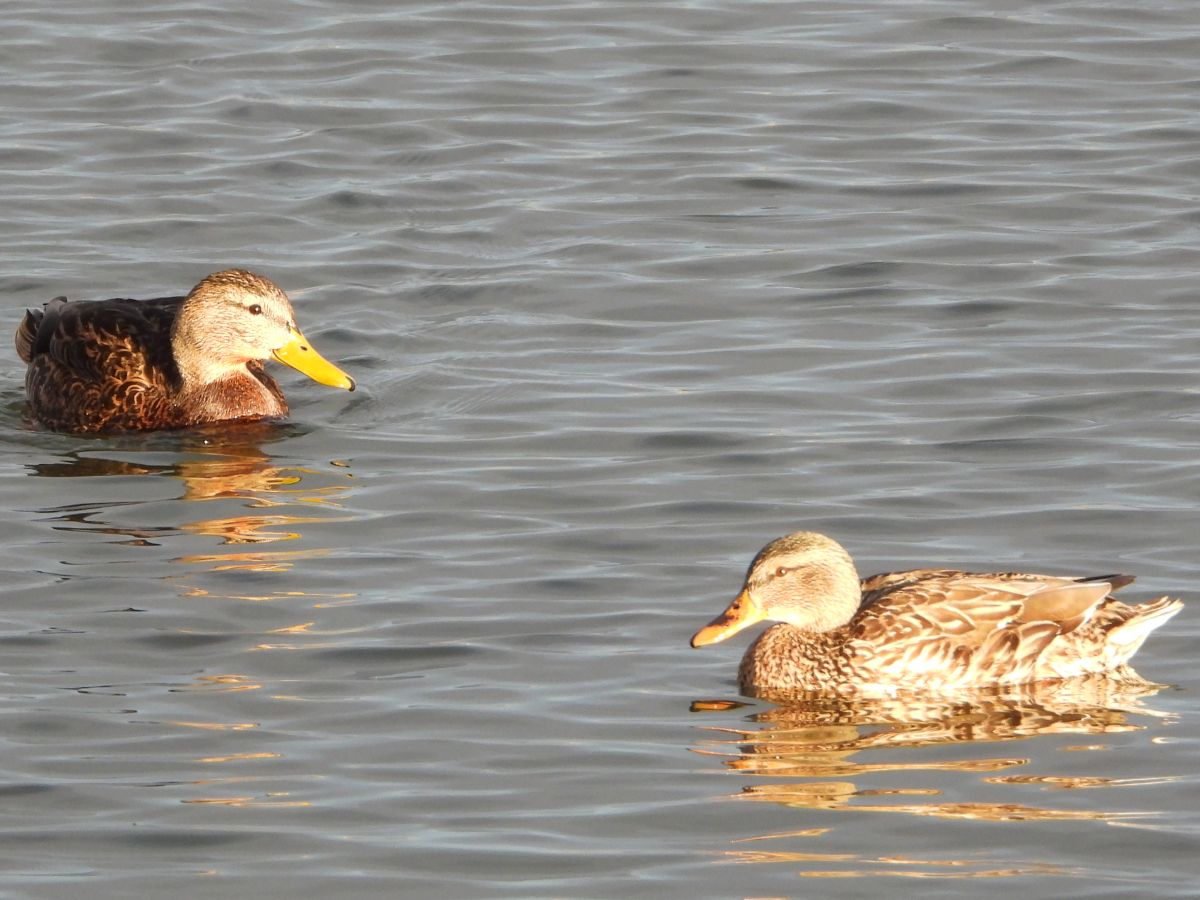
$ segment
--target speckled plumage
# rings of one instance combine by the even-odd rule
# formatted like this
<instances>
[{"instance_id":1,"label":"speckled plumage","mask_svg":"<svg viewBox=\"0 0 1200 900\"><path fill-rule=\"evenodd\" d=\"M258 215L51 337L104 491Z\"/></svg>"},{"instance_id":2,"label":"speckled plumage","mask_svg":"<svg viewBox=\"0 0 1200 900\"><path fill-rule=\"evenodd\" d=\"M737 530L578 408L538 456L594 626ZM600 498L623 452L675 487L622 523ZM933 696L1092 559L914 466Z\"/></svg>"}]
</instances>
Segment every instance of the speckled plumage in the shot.
<instances>
[{"instance_id":1,"label":"speckled plumage","mask_svg":"<svg viewBox=\"0 0 1200 900\"><path fill-rule=\"evenodd\" d=\"M188 296L139 301L125 298L72 304L59 297L41 310L29 310L16 332L17 353L27 364L26 389L33 415L49 429L79 433L175 428L215 421L280 417L289 413L282 391L260 361L277 352L285 335L296 332L291 307L284 293L269 280L242 270L229 270L206 277ZM185 303L189 305L192 332L179 333ZM315 352L302 345L307 357L328 366ZM339 372L351 388L354 383Z\"/></svg>"},{"instance_id":2,"label":"speckled plumage","mask_svg":"<svg viewBox=\"0 0 1200 900\"><path fill-rule=\"evenodd\" d=\"M1114 670L1128 662L1148 634L1181 609L1181 602L1165 598L1131 607L1113 598L1111 592L1132 582L1132 576L1077 578L1014 573L978 574L942 569L881 574L858 582L852 563L840 546L822 535L799 534L814 539L798 550L784 538L765 548L750 569L745 590L727 611L694 638L697 645L723 639L738 630L748 605L756 610L749 620L786 619L761 634L746 651L739 669L739 685L749 695L786 691L886 694L976 688L1066 678ZM812 580L812 568L825 567L841 581ZM819 614L833 625L817 630L808 623ZM843 598L830 600L825 594L841 589Z\"/></svg>"}]
</instances>

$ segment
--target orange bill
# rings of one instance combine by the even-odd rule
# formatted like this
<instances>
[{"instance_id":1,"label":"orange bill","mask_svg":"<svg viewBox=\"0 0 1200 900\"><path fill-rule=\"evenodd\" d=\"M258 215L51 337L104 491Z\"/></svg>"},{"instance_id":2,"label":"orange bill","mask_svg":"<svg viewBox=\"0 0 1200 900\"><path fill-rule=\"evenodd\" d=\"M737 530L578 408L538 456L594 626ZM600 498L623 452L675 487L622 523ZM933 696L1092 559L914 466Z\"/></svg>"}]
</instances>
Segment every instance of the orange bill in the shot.
<instances>
[{"instance_id":1,"label":"orange bill","mask_svg":"<svg viewBox=\"0 0 1200 900\"><path fill-rule=\"evenodd\" d=\"M693 648L722 641L741 630L766 618L766 614L751 597L748 591L743 590L724 612L697 633L691 641Z\"/></svg>"},{"instance_id":2,"label":"orange bill","mask_svg":"<svg viewBox=\"0 0 1200 900\"><path fill-rule=\"evenodd\" d=\"M288 342L273 352L274 359L301 372L319 383L352 391L356 388L353 379L318 354L298 330L294 329L289 333Z\"/></svg>"}]
</instances>

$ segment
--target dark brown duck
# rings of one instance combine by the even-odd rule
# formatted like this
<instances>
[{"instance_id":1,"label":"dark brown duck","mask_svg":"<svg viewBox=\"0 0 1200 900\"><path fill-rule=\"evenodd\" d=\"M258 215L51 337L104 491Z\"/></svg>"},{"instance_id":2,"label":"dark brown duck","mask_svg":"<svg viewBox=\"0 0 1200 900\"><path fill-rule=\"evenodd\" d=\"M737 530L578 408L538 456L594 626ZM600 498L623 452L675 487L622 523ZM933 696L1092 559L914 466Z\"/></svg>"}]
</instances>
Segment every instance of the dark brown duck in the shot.
<instances>
[{"instance_id":1,"label":"dark brown duck","mask_svg":"<svg viewBox=\"0 0 1200 900\"><path fill-rule=\"evenodd\" d=\"M243 270L232 269L207 276L186 296L139 301L124 298L72 304L60 296L39 310L29 310L15 333L17 353L27 364L26 389L33 415L45 426L57 431L81 433L167 429L228 420L251 420L285 416L289 407L276 381L266 371L261 361L271 357L323 384L353 390L355 381L317 354L295 325L293 309L285 293L268 279Z\"/></svg>"}]
</instances>

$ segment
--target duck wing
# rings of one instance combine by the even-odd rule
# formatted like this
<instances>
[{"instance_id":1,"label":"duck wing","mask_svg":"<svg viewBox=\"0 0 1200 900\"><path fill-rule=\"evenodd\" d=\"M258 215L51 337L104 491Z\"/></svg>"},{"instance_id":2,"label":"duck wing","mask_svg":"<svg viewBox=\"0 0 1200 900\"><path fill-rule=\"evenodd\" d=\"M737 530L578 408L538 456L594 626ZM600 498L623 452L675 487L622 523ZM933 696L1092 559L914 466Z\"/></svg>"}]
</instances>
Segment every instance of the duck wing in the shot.
<instances>
[{"instance_id":1,"label":"duck wing","mask_svg":"<svg viewBox=\"0 0 1200 900\"><path fill-rule=\"evenodd\" d=\"M1110 594L1111 584L1107 581L1014 573L980 574L948 570L920 570L874 576L864 581L864 605L848 627L857 658L870 658L870 665L880 676L916 687L932 683L945 686L1033 680L1041 655L1055 639L1089 621Z\"/></svg>"},{"instance_id":2,"label":"duck wing","mask_svg":"<svg viewBox=\"0 0 1200 900\"><path fill-rule=\"evenodd\" d=\"M145 428L149 422L159 427L172 425L179 414L173 399L179 388L179 377L171 345L171 327L184 297L177 297L143 301L121 299L73 304L60 297L45 306L45 310L28 312L18 329L16 340L18 353L29 358L26 386L33 412L42 423L56 430L80 432Z\"/></svg>"}]
</instances>

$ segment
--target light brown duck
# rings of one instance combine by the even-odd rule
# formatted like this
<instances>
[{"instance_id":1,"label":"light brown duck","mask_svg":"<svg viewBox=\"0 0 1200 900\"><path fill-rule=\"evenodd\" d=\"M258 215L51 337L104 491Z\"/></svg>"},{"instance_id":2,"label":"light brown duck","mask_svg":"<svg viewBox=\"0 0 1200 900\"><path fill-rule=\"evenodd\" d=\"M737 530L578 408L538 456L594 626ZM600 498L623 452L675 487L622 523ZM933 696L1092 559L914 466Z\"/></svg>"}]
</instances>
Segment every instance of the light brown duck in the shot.
<instances>
[{"instance_id":1,"label":"light brown duck","mask_svg":"<svg viewBox=\"0 0 1200 900\"><path fill-rule=\"evenodd\" d=\"M1112 592L1134 580L1124 575L1077 578L1015 573L977 574L941 568L881 574L860 581L851 557L836 541L817 533L798 532L769 543L752 562L741 593L724 612L693 637L693 647L719 642L762 619L779 622L759 636L746 651L738 671L741 690L752 695L783 691L883 694L982 688L1064 678L1119 669L1136 652L1148 634L1182 609L1182 602L1166 598L1132 607L1112 598Z\"/></svg>"}]
</instances>

